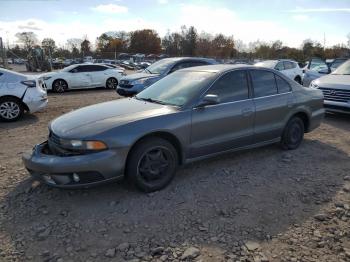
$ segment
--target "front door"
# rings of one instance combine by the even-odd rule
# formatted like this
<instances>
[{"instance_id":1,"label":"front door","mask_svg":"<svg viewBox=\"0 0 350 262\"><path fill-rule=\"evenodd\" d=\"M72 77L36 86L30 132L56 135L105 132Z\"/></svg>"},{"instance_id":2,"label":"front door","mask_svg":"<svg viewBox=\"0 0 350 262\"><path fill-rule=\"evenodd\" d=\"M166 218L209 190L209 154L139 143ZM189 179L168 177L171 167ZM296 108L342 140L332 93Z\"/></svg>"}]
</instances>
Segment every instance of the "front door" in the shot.
<instances>
[{"instance_id":1,"label":"front door","mask_svg":"<svg viewBox=\"0 0 350 262\"><path fill-rule=\"evenodd\" d=\"M251 144L253 140L254 112L255 112L253 100L250 97L247 78L247 74L245 70L236 70L226 73L220 77L204 95L208 94L217 95L220 101L218 104L195 108L192 111L191 149L190 154L191 158L194 158L228 150L245 146Z\"/></svg>"}]
</instances>

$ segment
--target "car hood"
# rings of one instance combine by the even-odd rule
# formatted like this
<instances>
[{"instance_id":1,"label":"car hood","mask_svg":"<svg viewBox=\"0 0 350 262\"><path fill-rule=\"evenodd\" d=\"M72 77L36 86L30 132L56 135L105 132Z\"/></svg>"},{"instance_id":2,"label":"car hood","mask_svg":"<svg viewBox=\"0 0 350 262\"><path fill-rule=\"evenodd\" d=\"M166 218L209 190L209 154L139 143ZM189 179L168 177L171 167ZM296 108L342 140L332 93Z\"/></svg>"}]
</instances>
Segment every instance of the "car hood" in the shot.
<instances>
[{"instance_id":1,"label":"car hood","mask_svg":"<svg viewBox=\"0 0 350 262\"><path fill-rule=\"evenodd\" d=\"M50 73L45 73L40 75L39 77L41 78L46 77L51 77L56 75L61 72L48 72Z\"/></svg>"},{"instance_id":2,"label":"car hood","mask_svg":"<svg viewBox=\"0 0 350 262\"><path fill-rule=\"evenodd\" d=\"M116 127L138 120L160 115L168 114L177 110L173 107L138 100L134 98L126 98L124 99L119 99L90 106L79 109L63 115L52 121L49 128L52 132L61 137L66 138L73 138L80 139L94 136L110 129Z\"/></svg>"},{"instance_id":3,"label":"car hood","mask_svg":"<svg viewBox=\"0 0 350 262\"><path fill-rule=\"evenodd\" d=\"M143 72L138 73L132 74L122 78L122 80L127 80L131 81L140 79L145 78L151 78L160 76L157 74L151 74Z\"/></svg>"},{"instance_id":4,"label":"car hood","mask_svg":"<svg viewBox=\"0 0 350 262\"><path fill-rule=\"evenodd\" d=\"M350 75L338 75L330 74L325 76L324 76L316 80L316 84L320 87L326 88L345 89L346 89L350 90Z\"/></svg>"}]
</instances>

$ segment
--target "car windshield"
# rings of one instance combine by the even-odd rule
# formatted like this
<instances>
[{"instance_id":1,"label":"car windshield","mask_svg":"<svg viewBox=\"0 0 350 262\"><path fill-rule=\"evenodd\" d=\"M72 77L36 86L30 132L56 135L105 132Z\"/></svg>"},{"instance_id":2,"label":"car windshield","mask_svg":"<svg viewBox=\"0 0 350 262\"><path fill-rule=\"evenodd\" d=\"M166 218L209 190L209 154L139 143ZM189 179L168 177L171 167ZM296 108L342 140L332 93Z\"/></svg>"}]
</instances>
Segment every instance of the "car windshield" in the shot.
<instances>
[{"instance_id":1,"label":"car windshield","mask_svg":"<svg viewBox=\"0 0 350 262\"><path fill-rule=\"evenodd\" d=\"M168 69L171 64L174 64L174 60L172 59L163 59L161 60L156 62L145 69L146 72L153 74L162 74Z\"/></svg>"},{"instance_id":2,"label":"car windshield","mask_svg":"<svg viewBox=\"0 0 350 262\"><path fill-rule=\"evenodd\" d=\"M275 62L277 61L270 60L266 60L268 61L264 61L256 63L255 66L264 67L270 68L274 68L277 63Z\"/></svg>"},{"instance_id":3,"label":"car windshield","mask_svg":"<svg viewBox=\"0 0 350 262\"><path fill-rule=\"evenodd\" d=\"M137 95L136 99L157 103L178 106L183 106L197 96L199 92L203 87L209 83L211 79L215 74L210 72L190 71L178 71L166 77L155 83Z\"/></svg>"},{"instance_id":4,"label":"car windshield","mask_svg":"<svg viewBox=\"0 0 350 262\"><path fill-rule=\"evenodd\" d=\"M336 69L346 61L347 60L338 60L334 61L331 65L331 68L334 69Z\"/></svg>"},{"instance_id":5,"label":"car windshield","mask_svg":"<svg viewBox=\"0 0 350 262\"><path fill-rule=\"evenodd\" d=\"M338 67L332 74L337 75L350 75L350 60L347 60L347 61Z\"/></svg>"}]
</instances>

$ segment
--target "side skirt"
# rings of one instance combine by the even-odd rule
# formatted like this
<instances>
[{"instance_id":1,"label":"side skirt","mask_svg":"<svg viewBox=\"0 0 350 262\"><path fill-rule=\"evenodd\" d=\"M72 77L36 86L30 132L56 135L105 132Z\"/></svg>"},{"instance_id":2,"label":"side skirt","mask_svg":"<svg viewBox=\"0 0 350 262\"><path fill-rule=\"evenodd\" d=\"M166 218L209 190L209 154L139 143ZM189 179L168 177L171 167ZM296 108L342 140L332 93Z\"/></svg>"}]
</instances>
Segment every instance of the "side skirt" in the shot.
<instances>
[{"instance_id":1,"label":"side skirt","mask_svg":"<svg viewBox=\"0 0 350 262\"><path fill-rule=\"evenodd\" d=\"M265 141L250 145L242 147L232 149L224 151L211 154L198 157L194 158L186 159L184 163L185 165L190 163L213 157L220 155L234 152L244 150L260 147L267 145L272 144L279 142L280 142L281 138L279 137L271 140Z\"/></svg>"}]
</instances>

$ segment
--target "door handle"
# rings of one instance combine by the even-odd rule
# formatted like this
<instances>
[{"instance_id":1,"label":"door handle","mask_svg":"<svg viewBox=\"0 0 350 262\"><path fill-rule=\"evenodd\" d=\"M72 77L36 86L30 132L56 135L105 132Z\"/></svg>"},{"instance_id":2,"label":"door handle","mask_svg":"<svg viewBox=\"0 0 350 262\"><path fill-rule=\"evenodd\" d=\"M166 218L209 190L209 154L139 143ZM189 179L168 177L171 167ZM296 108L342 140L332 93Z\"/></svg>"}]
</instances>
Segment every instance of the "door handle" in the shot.
<instances>
[{"instance_id":1,"label":"door handle","mask_svg":"<svg viewBox=\"0 0 350 262\"><path fill-rule=\"evenodd\" d=\"M243 110L241 111L243 116L249 116L253 113L253 109L251 108L243 108L245 109L241 109Z\"/></svg>"}]
</instances>

